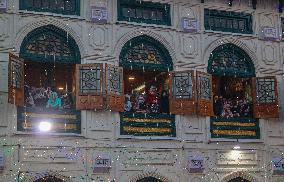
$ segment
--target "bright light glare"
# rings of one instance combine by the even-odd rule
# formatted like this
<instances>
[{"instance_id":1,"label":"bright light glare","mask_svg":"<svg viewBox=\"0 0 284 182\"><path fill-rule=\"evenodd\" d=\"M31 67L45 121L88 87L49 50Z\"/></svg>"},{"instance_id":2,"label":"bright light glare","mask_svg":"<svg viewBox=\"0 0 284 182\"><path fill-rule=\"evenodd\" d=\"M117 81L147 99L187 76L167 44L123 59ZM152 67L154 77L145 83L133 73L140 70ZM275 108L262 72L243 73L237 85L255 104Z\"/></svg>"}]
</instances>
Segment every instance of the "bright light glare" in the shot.
<instances>
[{"instance_id":1,"label":"bright light glare","mask_svg":"<svg viewBox=\"0 0 284 182\"><path fill-rule=\"evenodd\" d=\"M232 148L235 150L241 149L240 148L240 146L237 145Z\"/></svg>"},{"instance_id":2,"label":"bright light glare","mask_svg":"<svg viewBox=\"0 0 284 182\"><path fill-rule=\"evenodd\" d=\"M43 132L47 132L51 130L51 123L49 122L43 121L41 122L40 122L39 126L39 130Z\"/></svg>"}]
</instances>

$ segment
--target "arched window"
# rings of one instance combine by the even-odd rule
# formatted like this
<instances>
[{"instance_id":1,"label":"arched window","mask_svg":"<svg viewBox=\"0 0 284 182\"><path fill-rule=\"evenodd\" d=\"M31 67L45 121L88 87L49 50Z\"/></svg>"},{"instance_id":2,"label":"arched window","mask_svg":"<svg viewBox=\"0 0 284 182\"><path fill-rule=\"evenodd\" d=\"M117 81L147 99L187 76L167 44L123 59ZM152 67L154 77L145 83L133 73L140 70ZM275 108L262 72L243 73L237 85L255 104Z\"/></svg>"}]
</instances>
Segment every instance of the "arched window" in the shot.
<instances>
[{"instance_id":1,"label":"arched window","mask_svg":"<svg viewBox=\"0 0 284 182\"><path fill-rule=\"evenodd\" d=\"M228 43L220 46L215 49L214 50L210 55L209 61L208 64L208 73L210 73L213 75L224 76L245 77L254 77L255 75L255 70L254 65L252 61L246 52L233 44Z\"/></svg>"},{"instance_id":2,"label":"arched window","mask_svg":"<svg viewBox=\"0 0 284 182\"><path fill-rule=\"evenodd\" d=\"M38 28L29 33L24 39L21 45L20 54L20 58L27 59L35 61L44 62L54 62L54 61L62 63L71 63L76 64L80 63L80 54L79 49L74 39L64 30L60 29L53 25L47 25Z\"/></svg>"},{"instance_id":3,"label":"arched window","mask_svg":"<svg viewBox=\"0 0 284 182\"><path fill-rule=\"evenodd\" d=\"M39 179L38 179L35 181L33 182L64 182L64 181L58 178L51 176L47 176L43 177Z\"/></svg>"},{"instance_id":4,"label":"arched window","mask_svg":"<svg viewBox=\"0 0 284 182\"><path fill-rule=\"evenodd\" d=\"M250 182L250 181L245 179L241 177L236 177L238 178L235 178L227 182Z\"/></svg>"},{"instance_id":5,"label":"arched window","mask_svg":"<svg viewBox=\"0 0 284 182\"><path fill-rule=\"evenodd\" d=\"M169 114L169 105L168 92L169 88L168 79L169 79L168 72L173 69L172 60L168 50L159 42L151 37L145 35L141 35L130 40L123 46L119 58L119 63L123 70L125 101L124 111L121 115L121 134L128 135L158 135L175 136L175 131L174 116Z\"/></svg>"},{"instance_id":6,"label":"arched window","mask_svg":"<svg viewBox=\"0 0 284 182\"><path fill-rule=\"evenodd\" d=\"M151 177L146 177L142 179L136 181L139 182L162 182L162 180L160 180L150 176Z\"/></svg>"},{"instance_id":7,"label":"arched window","mask_svg":"<svg viewBox=\"0 0 284 182\"><path fill-rule=\"evenodd\" d=\"M140 69L156 71L169 71L173 70L172 59L167 49L159 42L151 37L144 35L142 35L134 38L127 42L123 47L121 51L119 59L120 65L121 66L127 69Z\"/></svg>"},{"instance_id":8,"label":"arched window","mask_svg":"<svg viewBox=\"0 0 284 182\"><path fill-rule=\"evenodd\" d=\"M35 29L25 37L21 45L20 54L20 58L10 54L9 75L9 102L18 105L18 115L18 131L33 132L48 132L52 133L56 132L65 133L81 133L80 112L75 111L75 66L79 63L81 58L78 46L73 38L65 31L52 25L47 25Z\"/></svg>"},{"instance_id":9,"label":"arched window","mask_svg":"<svg viewBox=\"0 0 284 182\"><path fill-rule=\"evenodd\" d=\"M214 49L210 56L207 69L208 73L212 74L212 91L214 96L213 103L214 117L211 118L211 137L239 138L260 138L258 118L277 117L278 113L277 88L276 86L277 82L275 77L267 77L255 78L255 70L254 65L248 54L237 46L229 43L220 46Z\"/></svg>"}]
</instances>

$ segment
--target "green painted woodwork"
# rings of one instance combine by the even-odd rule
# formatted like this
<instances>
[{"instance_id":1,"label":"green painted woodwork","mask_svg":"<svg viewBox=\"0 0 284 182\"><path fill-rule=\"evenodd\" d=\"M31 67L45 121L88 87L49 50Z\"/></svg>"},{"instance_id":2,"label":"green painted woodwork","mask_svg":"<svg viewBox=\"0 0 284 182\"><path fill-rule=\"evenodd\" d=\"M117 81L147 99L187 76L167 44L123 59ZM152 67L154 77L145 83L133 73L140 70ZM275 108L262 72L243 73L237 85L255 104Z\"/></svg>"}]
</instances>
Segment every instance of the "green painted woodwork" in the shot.
<instances>
[{"instance_id":1,"label":"green painted woodwork","mask_svg":"<svg viewBox=\"0 0 284 182\"><path fill-rule=\"evenodd\" d=\"M167 49L159 42L153 38L150 37L145 35L141 35L141 36L136 37L128 41L123 47L120 54L119 59L120 66L121 66L128 69L137 69L164 71L170 71L174 68L173 67L172 59Z\"/></svg>"},{"instance_id":2,"label":"green painted woodwork","mask_svg":"<svg viewBox=\"0 0 284 182\"><path fill-rule=\"evenodd\" d=\"M118 21L124 21L142 23L151 24L164 25L171 26L170 6L169 4L161 3L156 3L147 1L147 2L140 0L141 1L133 0L118 0L117 5L118 5L117 9L118 13Z\"/></svg>"},{"instance_id":3,"label":"green painted woodwork","mask_svg":"<svg viewBox=\"0 0 284 182\"><path fill-rule=\"evenodd\" d=\"M242 118L238 117L234 118L227 118L217 117L215 116L210 118L210 126L211 138L219 138L238 139L260 139L260 134L259 121L258 119L248 118ZM213 130L218 130L224 132L228 131L239 132L246 132L246 131L255 133L255 135L243 135L245 134L234 135L233 133L229 134L230 133L224 134L216 134ZM240 124L239 125L239 126L236 125Z\"/></svg>"},{"instance_id":4,"label":"green painted woodwork","mask_svg":"<svg viewBox=\"0 0 284 182\"><path fill-rule=\"evenodd\" d=\"M43 62L54 62L78 64L81 62L81 58L79 48L76 43L74 39L63 30L53 25L48 25L37 28L29 33L24 39L21 45L20 52L20 57L26 60L36 61Z\"/></svg>"},{"instance_id":5,"label":"green painted woodwork","mask_svg":"<svg viewBox=\"0 0 284 182\"><path fill-rule=\"evenodd\" d=\"M213 75L224 76L229 76L244 77L242 78L249 77L254 77L255 75L255 70L254 65L248 54L243 50L234 44L229 43L220 46L215 49L214 50L211 54L208 62L208 66L207 71Z\"/></svg>"},{"instance_id":6,"label":"green painted woodwork","mask_svg":"<svg viewBox=\"0 0 284 182\"><path fill-rule=\"evenodd\" d=\"M175 115L164 114L158 113L137 113L127 112L123 112L121 113L120 114L120 134L123 135L145 136L167 136L174 137L176 136ZM158 130L154 132L131 131L126 131L126 127L130 127L145 129L150 128L148 129L154 128ZM163 129L166 129L170 131L168 132L158 131ZM133 121L129 121L130 118ZM147 120L147 121L143 121L143 120Z\"/></svg>"},{"instance_id":7,"label":"green painted woodwork","mask_svg":"<svg viewBox=\"0 0 284 182\"><path fill-rule=\"evenodd\" d=\"M34 11L39 12L49 12L58 14L69 15L76 15L80 16L80 0L35 0L20 0L19 3L20 10Z\"/></svg>"},{"instance_id":8,"label":"green painted woodwork","mask_svg":"<svg viewBox=\"0 0 284 182\"><path fill-rule=\"evenodd\" d=\"M251 34L253 33L252 24L252 16L253 15L240 12L223 11L215 10L205 9L204 20L204 25L206 30L220 31L224 32L228 32L246 34Z\"/></svg>"}]
</instances>

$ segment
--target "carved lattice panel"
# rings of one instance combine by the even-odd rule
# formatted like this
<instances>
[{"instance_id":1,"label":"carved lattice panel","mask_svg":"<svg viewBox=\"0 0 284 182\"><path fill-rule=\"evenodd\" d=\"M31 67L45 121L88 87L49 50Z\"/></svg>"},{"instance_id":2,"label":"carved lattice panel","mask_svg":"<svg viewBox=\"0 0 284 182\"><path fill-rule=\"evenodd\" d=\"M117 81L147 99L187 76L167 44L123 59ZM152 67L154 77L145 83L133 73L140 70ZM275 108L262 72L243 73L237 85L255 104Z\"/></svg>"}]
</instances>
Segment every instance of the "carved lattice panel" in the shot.
<instances>
[{"instance_id":1,"label":"carved lattice panel","mask_svg":"<svg viewBox=\"0 0 284 182\"><path fill-rule=\"evenodd\" d=\"M198 99L197 106L197 113L200 115L208 116L212 116L213 114L213 107L212 86L212 76L209 74L201 72L197 72L197 101Z\"/></svg>"},{"instance_id":2,"label":"carved lattice panel","mask_svg":"<svg viewBox=\"0 0 284 182\"><path fill-rule=\"evenodd\" d=\"M119 58L120 66L123 66L124 69L142 69L149 70L154 71L152 70L167 71L172 70L172 60L170 55L168 51L161 43L154 39L150 37L145 35L141 35L130 40L126 43L125 44L122 49Z\"/></svg>"},{"instance_id":3,"label":"carved lattice panel","mask_svg":"<svg viewBox=\"0 0 284 182\"><path fill-rule=\"evenodd\" d=\"M42 62L49 62L72 63L80 63L81 58L79 48L72 36L65 31L53 25L47 25L35 29L28 34L24 39L22 43L21 48L20 54L22 58L29 60L37 61Z\"/></svg>"},{"instance_id":4,"label":"carved lattice panel","mask_svg":"<svg viewBox=\"0 0 284 182\"><path fill-rule=\"evenodd\" d=\"M16 56L10 53L9 56L9 63L8 82L9 95L8 99L9 103L14 104L18 106L22 106L24 103L24 77L23 79L24 73L24 64L23 60Z\"/></svg>"},{"instance_id":5,"label":"carved lattice panel","mask_svg":"<svg viewBox=\"0 0 284 182\"><path fill-rule=\"evenodd\" d=\"M277 85L277 81L275 77L260 77L258 78L253 78L253 112L255 117L258 118L272 118L279 117L278 95Z\"/></svg>"},{"instance_id":6,"label":"carved lattice panel","mask_svg":"<svg viewBox=\"0 0 284 182\"><path fill-rule=\"evenodd\" d=\"M211 54L209 59L208 72L214 75L223 76L230 76L247 77L251 77L255 76L255 71L254 66L248 54L240 48L236 46L233 44L228 43L220 46L215 49L214 50Z\"/></svg>"},{"instance_id":7,"label":"carved lattice panel","mask_svg":"<svg viewBox=\"0 0 284 182\"><path fill-rule=\"evenodd\" d=\"M194 72L192 71L185 71L181 72L172 72L170 76L169 91L170 97L170 112L173 114L188 114L195 113L195 89Z\"/></svg>"},{"instance_id":8,"label":"carved lattice panel","mask_svg":"<svg viewBox=\"0 0 284 182\"><path fill-rule=\"evenodd\" d=\"M63 42L60 38L55 36L52 34L42 34L34 40L30 42L30 43L27 47L27 52L31 54L41 54L46 56L49 55L72 57L71 53L72 52L68 46L67 42Z\"/></svg>"},{"instance_id":9,"label":"carved lattice panel","mask_svg":"<svg viewBox=\"0 0 284 182\"><path fill-rule=\"evenodd\" d=\"M123 84L123 68L121 67L114 66L110 65L106 65L106 74L105 76L107 84L106 82L107 91L106 89L107 95L107 105L108 109L121 112L124 111L124 103Z\"/></svg>"},{"instance_id":10,"label":"carved lattice panel","mask_svg":"<svg viewBox=\"0 0 284 182\"><path fill-rule=\"evenodd\" d=\"M103 95L102 91L103 81L103 65L101 64L82 64L76 66L76 78L77 76L76 87L77 96L76 99L76 108L79 109L102 109L103 107Z\"/></svg>"},{"instance_id":11,"label":"carved lattice panel","mask_svg":"<svg viewBox=\"0 0 284 182\"><path fill-rule=\"evenodd\" d=\"M142 43L138 45L132 47L132 49L129 49L125 56L126 62L130 62L148 64L161 64L161 59L162 59L160 54L156 48L150 45L145 44Z\"/></svg>"}]
</instances>

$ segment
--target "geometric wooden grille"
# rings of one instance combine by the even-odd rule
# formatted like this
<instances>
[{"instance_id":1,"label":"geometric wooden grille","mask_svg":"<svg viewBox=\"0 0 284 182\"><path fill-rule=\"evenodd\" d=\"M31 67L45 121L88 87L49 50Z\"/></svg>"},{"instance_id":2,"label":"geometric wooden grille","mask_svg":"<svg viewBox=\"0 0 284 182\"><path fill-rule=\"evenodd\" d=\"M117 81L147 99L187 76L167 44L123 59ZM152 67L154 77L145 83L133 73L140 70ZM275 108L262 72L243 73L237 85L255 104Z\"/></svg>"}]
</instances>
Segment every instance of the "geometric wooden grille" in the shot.
<instances>
[{"instance_id":1,"label":"geometric wooden grille","mask_svg":"<svg viewBox=\"0 0 284 182\"><path fill-rule=\"evenodd\" d=\"M69 47L69 45L65 42L61 41L63 40L51 34L42 34L36 39L29 43L29 44L27 47L27 52L31 54L38 54L45 55L45 58L48 54L49 55L72 57L72 52Z\"/></svg>"},{"instance_id":2,"label":"geometric wooden grille","mask_svg":"<svg viewBox=\"0 0 284 182\"><path fill-rule=\"evenodd\" d=\"M238 177L236 178L229 181L230 182L250 182L250 181L240 177Z\"/></svg>"},{"instance_id":3,"label":"geometric wooden grille","mask_svg":"<svg viewBox=\"0 0 284 182\"><path fill-rule=\"evenodd\" d=\"M273 78L257 78L256 87L256 92L257 96L256 99L257 103L274 103L276 101L275 86L275 79Z\"/></svg>"},{"instance_id":4,"label":"geometric wooden grille","mask_svg":"<svg viewBox=\"0 0 284 182\"><path fill-rule=\"evenodd\" d=\"M134 69L158 71L169 71L173 69L172 59L168 51L165 47L163 47L165 46L155 39L149 36L145 35L141 35L131 39L127 42L126 42L121 50L119 57L119 61L120 65L121 66L125 69Z\"/></svg>"},{"instance_id":5,"label":"geometric wooden grille","mask_svg":"<svg viewBox=\"0 0 284 182\"><path fill-rule=\"evenodd\" d=\"M218 56L214 61L212 64L212 69L226 70L229 71L229 69L232 73L235 72L249 72L249 70L245 61L245 58L239 56L235 54L231 54L233 53L233 51L230 51L226 52L220 52Z\"/></svg>"},{"instance_id":6,"label":"geometric wooden grille","mask_svg":"<svg viewBox=\"0 0 284 182\"><path fill-rule=\"evenodd\" d=\"M113 94L121 95L122 93L122 80L123 80L122 76L122 72L123 70L119 67L109 66L107 70L108 77L107 88L110 93L115 93Z\"/></svg>"},{"instance_id":7,"label":"geometric wooden grille","mask_svg":"<svg viewBox=\"0 0 284 182\"><path fill-rule=\"evenodd\" d=\"M212 91L211 86L211 81L210 77L206 77L201 75L199 75L197 79L198 83L197 82L198 88L197 87L198 91L198 98L201 99L210 100L212 96L211 96Z\"/></svg>"},{"instance_id":8,"label":"geometric wooden grille","mask_svg":"<svg viewBox=\"0 0 284 182\"><path fill-rule=\"evenodd\" d=\"M22 84L23 74L22 69L23 71L23 64L21 64L15 61L12 61L11 64L11 70L12 80L12 84L13 88L19 89L22 88Z\"/></svg>"},{"instance_id":9,"label":"geometric wooden grille","mask_svg":"<svg viewBox=\"0 0 284 182\"><path fill-rule=\"evenodd\" d=\"M248 54L242 49L239 47L235 45L230 43L226 43L226 44L221 45L214 49L210 55L208 63L208 69L207 67L208 72L214 75L223 76L228 76L247 77L251 77L255 76L255 70L254 65Z\"/></svg>"},{"instance_id":10,"label":"geometric wooden grille","mask_svg":"<svg viewBox=\"0 0 284 182\"><path fill-rule=\"evenodd\" d=\"M63 182L63 180L57 178L52 176L46 176L44 177L39 179L33 182Z\"/></svg>"},{"instance_id":11,"label":"geometric wooden grille","mask_svg":"<svg viewBox=\"0 0 284 182\"><path fill-rule=\"evenodd\" d=\"M141 44L135 46L128 50L125 56L125 62L130 62L146 64L161 64L162 60L161 54L160 53L153 45L149 45L141 43Z\"/></svg>"},{"instance_id":12,"label":"geometric wooden grille","mask_svg":"<svg viewBox=\"0 0 284 182\"><path fill-rule=\"evenodd\" d=\"M193 87L192 72L180 72L182 73L175 72L177 73L173 73L172 94L173 99L174 98L185 99L192 99L193 93Z\"/></svg>"},{"instance_id":13,"label":"geometric wooden grille","mask_svg":"<svg viewBox=\"0 0 284 182\"><path fill-rule=\"evenodd\" d=\"M137 181L138 182L162 182L162 181L153 177L146 177L144 178Z\"/></svg>"},{"instance_id":14,"label":"geometric wooden grille","mask_svg":"<svg viewBox=\"0 0 284 182\"><path fill-rule=\"evenodd\" d=\"M84 94L93 93L100 93L101 91L101 77L102 71L100 67L101 66L91 66L87 67L83 66L84 67L80 67L80 88L79 92Z\"/></svg>"}]
</instances>

